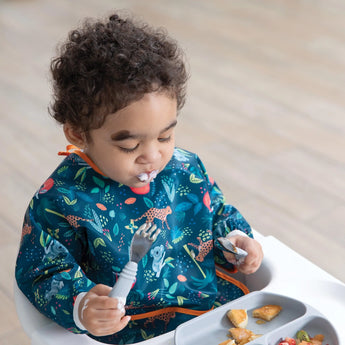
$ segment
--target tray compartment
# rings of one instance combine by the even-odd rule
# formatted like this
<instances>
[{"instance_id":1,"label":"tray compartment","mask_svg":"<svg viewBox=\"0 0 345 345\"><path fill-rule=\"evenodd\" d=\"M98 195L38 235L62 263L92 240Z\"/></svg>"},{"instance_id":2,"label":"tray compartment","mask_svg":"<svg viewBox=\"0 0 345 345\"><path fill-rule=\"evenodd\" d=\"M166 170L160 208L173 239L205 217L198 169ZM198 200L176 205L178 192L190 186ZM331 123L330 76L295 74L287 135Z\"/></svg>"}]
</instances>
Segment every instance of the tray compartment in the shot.
<instances>
[{"instance_id":1,"label":"tray compartment","mask_svg":"<svg viewBox=\"0 0 345 345\"><path fill-rule=\"evenodd\" d=\"M291 323L269 334L267 338L267 344L272 345L278 345L281 338L290 337L295 338L297 332L301 330L305 330L309 335L313 337L317 334L324 334L324 339L323 344L335 345L339 345L339 342L337 334L335 330L328 320L320 316L315 316L311 315L299 320Z\"/></svg>"}]
</instances>

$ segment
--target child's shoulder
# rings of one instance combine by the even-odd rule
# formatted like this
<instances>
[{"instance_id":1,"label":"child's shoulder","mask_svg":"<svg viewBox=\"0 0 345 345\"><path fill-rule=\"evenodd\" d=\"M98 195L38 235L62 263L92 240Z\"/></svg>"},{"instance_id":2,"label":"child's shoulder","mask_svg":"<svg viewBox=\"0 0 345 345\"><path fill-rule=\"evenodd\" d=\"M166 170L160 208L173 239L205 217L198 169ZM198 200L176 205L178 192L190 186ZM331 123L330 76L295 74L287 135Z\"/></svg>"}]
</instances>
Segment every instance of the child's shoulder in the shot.
<instances>
[{"instance_id":1,"label":"child's shoulder","mask_svg":"<svg viewBox=\"0 0 345 345\"><path fill-rule=\"evenodd\" d=\"M180 163L181 164L198 164L198 155L190 151L177 147L175 147L174 152L172 157L171 162L176 164Z\"/></svg>"},{"instance_id":2,"label":"child's shoulder","mask_svg":"<svg viewBox=\"0 0 345 345\"><path fill-rule=\"evenodd\" d=\"M194 177L204 180L208 180L208 175L204 165L197 154L187 150L181 148L175 147L173 155L170 161L166 167L166 171L171 171L175 173L180 172L184 176L186 176L186 173L190 175L192 180Z\"/></svg>"},{"instance_id":3,"label":"child's shoulder","mask_svg":"<svg viewBox=\"0 0 345 345\"><path fill-rule=\"evenodd\" d=\"M179 169L195 171L196 170L200 170L200 172L204 172L205 174L205 168L202 162L197 154L187 150L177 147L175 147L174 152L172 158L167 166L168 169L175 169L179 170Z\"/></svg>"},{"instance_id":4,"label":"child's shoulder","mask_svg":"<svg viewBox=\"0 0 345 345\"><path fill-rule=\"evenodd\" d=\"M36 199L46 198L48 197L52 198L56 197L56 195L71 189L71 188L82 184L85 179L87 171L89 170L89 166L78 156L75 154L70 154L61 162L39 188L35 195Z\"/></svg>"}]
</instances>

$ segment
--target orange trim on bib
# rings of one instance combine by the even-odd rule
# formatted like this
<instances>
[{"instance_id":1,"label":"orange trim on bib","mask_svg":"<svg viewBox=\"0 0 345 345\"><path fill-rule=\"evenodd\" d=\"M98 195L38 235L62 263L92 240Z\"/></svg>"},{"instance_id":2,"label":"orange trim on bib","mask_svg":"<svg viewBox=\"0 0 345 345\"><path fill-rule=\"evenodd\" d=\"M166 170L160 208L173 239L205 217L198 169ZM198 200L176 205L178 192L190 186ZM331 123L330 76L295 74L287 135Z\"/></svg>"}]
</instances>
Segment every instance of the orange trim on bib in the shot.
<instances>
[{"instance_id":1,"label":"orange trim on bib","mask_svg":"<svg viewBox=\"0 0 345 345\"><path fill-rule=\"evenodd\" d=\"M245 285L241 282L237 280L232 277L231 277L225 273L222 272L216 269L216 275L221 278L231 283L236 286L242 290L244 294L248 294L250 292L246 285Z\"/></svg>"},{"instance_id":2,"label":"orange trim on bib","mask_svg":"<svg viewBox=\"0 0 345 345\"><path fill-rule=\"evenodd\" d=\"M174 312L196 316L199 316L211 310L215 308L213 308L206 310L195 310L187 308L175 307L168 307L163 309L155 310L150 312L132 315L129 316L131 316L131 320L138 320L153 317L164 314Z\"/></svg>"},{"instance_id":3,"label":"orange trim on bib","mask_svg":"<svg viewBox=\"0 0 345 345\"><path fill-rule=\"evenodd\" d=\"M58 155L63 156L68 156L72 153L74 153L78 155L81 158L91 167L98 173L104 176L106 176L104 174L96 165L81 149L74 145L67 145L66 147L66 151L62 151L58 152Z\"/></svg>"}]
</instances>

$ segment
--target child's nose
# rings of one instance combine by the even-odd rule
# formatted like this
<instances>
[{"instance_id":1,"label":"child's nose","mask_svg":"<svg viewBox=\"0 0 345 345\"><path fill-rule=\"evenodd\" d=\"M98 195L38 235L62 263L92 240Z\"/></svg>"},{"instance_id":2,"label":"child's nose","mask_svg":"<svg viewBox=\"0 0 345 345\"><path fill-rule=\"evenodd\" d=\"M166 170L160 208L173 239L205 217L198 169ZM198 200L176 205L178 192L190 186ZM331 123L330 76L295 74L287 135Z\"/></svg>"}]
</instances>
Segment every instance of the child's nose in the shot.
<instances>
[{"instance_id":1,"label":"child's nose","mask_svg":"<svg viewBox=\"0 0 345 345\"><path fill-rule=\"evenodd\" d=\"M153 164L157 162L160 159L161 155L160 151L157 145L152 144L144 147L140 155L137 160L138 163L143 164Z\"/></svg>"}]
</instances>

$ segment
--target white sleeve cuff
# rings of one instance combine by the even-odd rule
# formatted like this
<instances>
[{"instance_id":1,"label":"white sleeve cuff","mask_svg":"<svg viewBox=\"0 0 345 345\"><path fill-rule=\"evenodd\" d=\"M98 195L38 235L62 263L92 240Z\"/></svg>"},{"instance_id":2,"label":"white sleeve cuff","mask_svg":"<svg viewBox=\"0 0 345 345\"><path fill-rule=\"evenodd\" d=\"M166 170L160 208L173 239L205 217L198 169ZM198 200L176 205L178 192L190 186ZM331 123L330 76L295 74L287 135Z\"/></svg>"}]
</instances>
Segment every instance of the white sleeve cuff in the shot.
<instances>
[{"instance_id":1,"label":"white sleeve cuff","mask_svg":"<svg viewBox=\"0 0 345 345\"><path fill-rule=\"evenodd\" d=\"M74 307L73 310L73 319L77 327L82 330L87 330L83 325L80 320L78 311L79 309L79 305L82 299L85 295L88 292L81 292L83 293L79 293L75 301Z\"/></svg>"}]
</instances>

